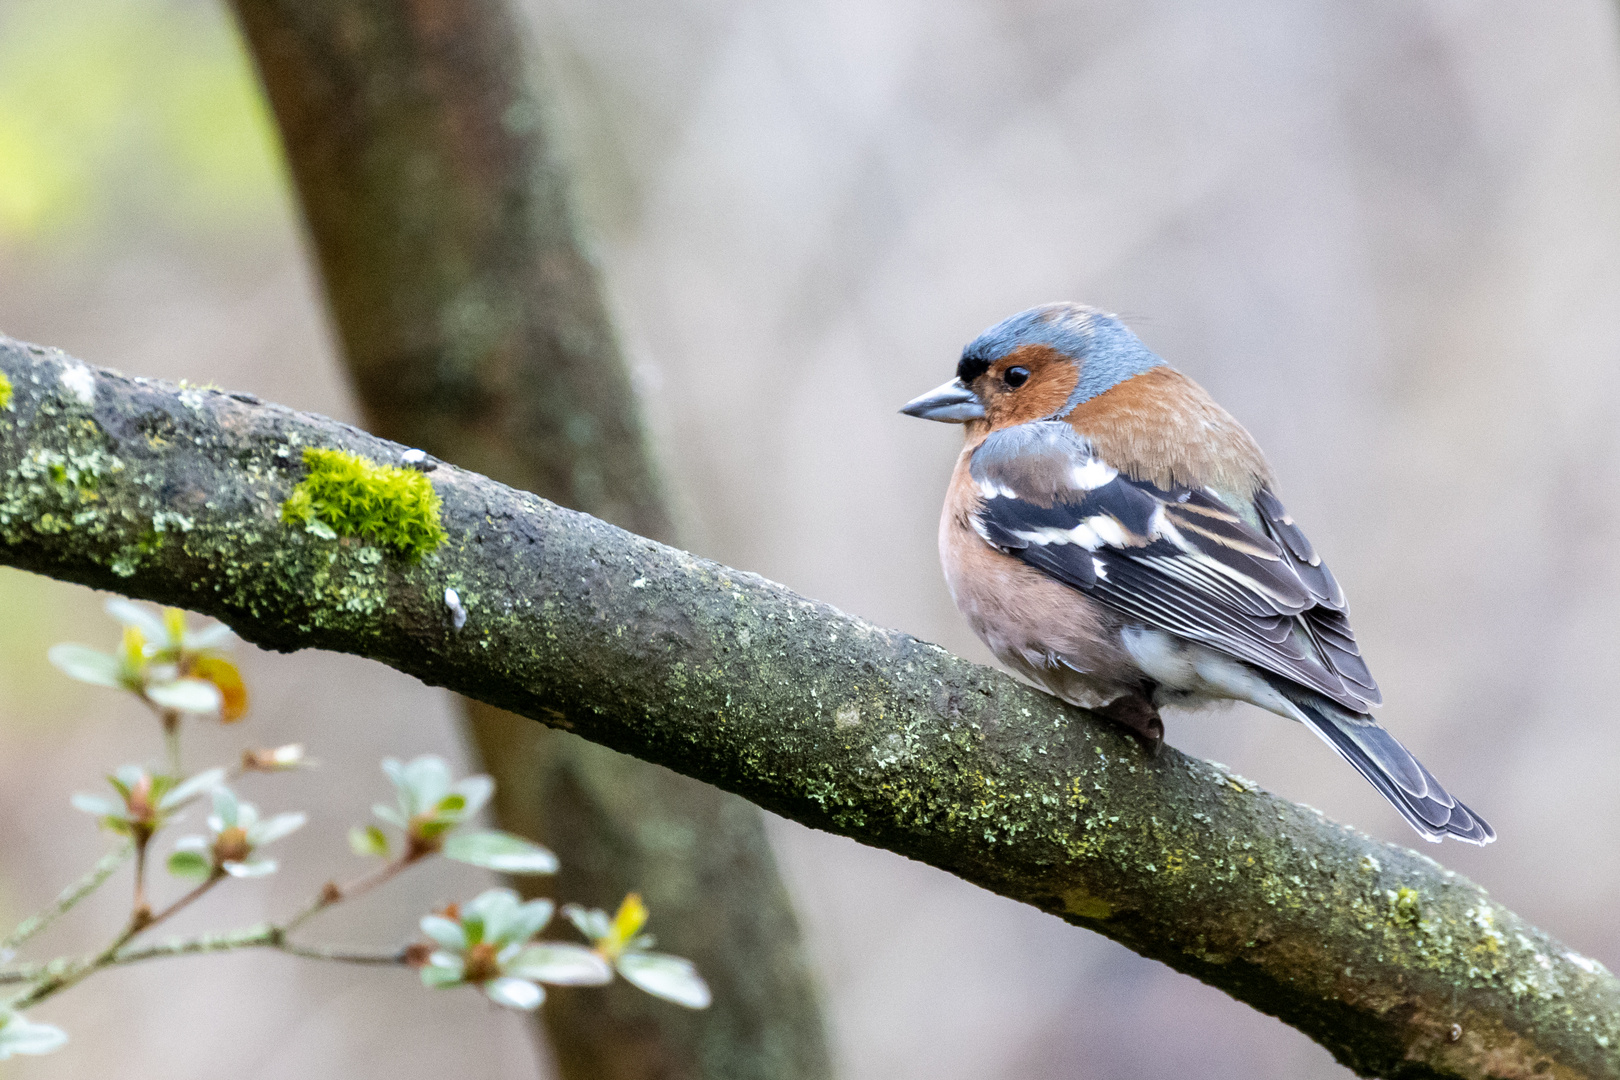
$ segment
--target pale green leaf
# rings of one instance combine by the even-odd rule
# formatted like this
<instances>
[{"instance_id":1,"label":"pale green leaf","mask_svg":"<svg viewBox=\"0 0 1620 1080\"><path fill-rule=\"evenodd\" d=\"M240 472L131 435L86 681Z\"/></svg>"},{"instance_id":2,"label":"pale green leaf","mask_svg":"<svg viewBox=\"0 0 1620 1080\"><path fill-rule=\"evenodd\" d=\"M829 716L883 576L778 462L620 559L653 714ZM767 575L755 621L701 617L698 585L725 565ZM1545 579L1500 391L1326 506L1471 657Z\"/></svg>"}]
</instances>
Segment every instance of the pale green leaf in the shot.
<instances>
[{"instance_id":1,"label":"pale green leaf","mask_svg":"<svg viewBox=\"0 0 1620 1080\"><path fill-rule=\"evenodd\" d=\"M247 829L248 842L255 847L266 845L282 838L302 827L307 821L307 815L302 812L280 813Z\"/></svg>"},{"instance_id":2,"label":"pale green leaf","mask_svg":"<svg viewBox=\"0 0 1620 1080\"><path fill-rule=\"evenodd\" d=\"M151 683L144 691L147 699L162 708L188 713L205 714L218 712L223 704L223 698L218 688L211 682L201 679L179 678L171 681Z\"/></svg>"},{"instance_id":3,"label":"pale green leaf","mask_svg":"<svg viewBox=\"0 0 1620 1080\"><path fill-rule=\"evenodd\" d=\"M170 637L169 631L161 615L143 606L120 597L113 597L108 600L105 606L106 612L123 625L139 629L146 640L155 643L167 642Z\"/></svg>"},{"instance_id":4,"label":"pale green leaf","mask_svg":"<svg viewBox=\"0 0 1620 1080\"><path fill-rule=\"evenodd\" d=\"M67 1035L63 1030L52 1025L33 1022L16 1013L6 1011L0 1013L0 1061L17 1054L28 1055L42 1055L55 1051L67 1042Z\"/></svg>"},{"instance_id":5,"label":"pale green leaf","mask_svg":"<svg viewBox=\"0 0 1620 1080\"><path fill-rule=\"evenodd\" d=\"M165 810L173 809L185 803L196 796L219 787L225 780L226 770L222 768L214 768L191 776L165 794L159 801L159 808Z\"/></svg>"},{"instance_id":6,"label":"pale green leaf","mask_svg":"<svg viewBox=\"0 0 1620 1080\"><path fill-rule=\"evenodd\" d=\"M396 809L381 803L376 803L372 809L374 815L391 825L403 829L408 827L408 819Z\"/></svg>"},{"instance_id":7,"label":"pale green leaf","mask_svg":"<svg viewBox=\"0 0 1620 1080\"><path fill-rule=\"evenodd\" d=\"M246 861L229 861L222 864L222 869L232 877L241 878L250 878L266 876L275 872L278 865L276 861L269 859L251 858Z\"/></svg>"},{"instance_id":8,"label":"pale green leaf","mask_svg":"<svg viewBox=\"0 0 1620 1080\"><path fill-rule=\"evenodd\" d=\"M228 648L236 637L230 627L222 623L215 624L195 631L189 631L183 636L182 647L190 652L198 652Z\"/></svg>"},{"instance_id":9,"label":"pale green leaf","mask_svg":"<svg viewBox=\"0 0 1620 1080\"><path fill-rule=\"evenodd\" d=\"M465 778L453 785L452 792L462 797L463 803L460 809L460 815L463 820L477 814L492 796L495 786L493 779L487 775L479 774Z\"/></svg>"},{"instance_id":10,"label":"pale green leaf","mask_svg":"<svg viewBox=\"0 0 1620 1080\"><path fill-rule=\"evenodd\" d=\"M124 815L126 809L125 805L103 796L86 793L76 793L71 798L71 804L80 811L100 817L111 817Z\"/></svg>"},{"instance_id":11,"label":"pale green leaf","mask_svg":"<svg viewBox=\"0 0 1620 1080\"><path fill-rule=\"evenodd\" d=\"M90 684L120 689L123 685L121 680L122 666L118 658L82 645L70 643L53 645L47 652L48 661L72 678Z\"/></svg>"},{"instance_id":12,"label":"pale green leaf","mask_svg":"<svg viewBox=\"0 0 1620 1080\"><path fill-rule=\"evenodd\" d=\"M538 1007L544 1000L544 992L537 984L523 979L507 977L500 977L489 981L482 986L487 997L498 1004L512 1008L529 1011Z\"/></svg>"},{"instance_id":13,"label":"pale green leaf","mask_svg":"<svg viewBox=\"0 0 1620 1080\"><path fill-rule=\"evenodd\" d=\"M463 970L459 963L453 966L429 963L420 969L420 977L424 985L430 988L444 988L457 985L462 982Z\"/></svg>"},{"instance_id":14,"label":"pale green leaf","mask_svg":"<svg viewBox=\"0 0 1620 1080\"><path fill-rule=\"evenodd\" d=\"M460 922L438 915L430 914L422 918L419 923L421 930L443 948L454 953L460 953L468 947L467 937Z\"/></svg>"},{"instance_id":15,"label":"pale green leaf","mask_svg":"<svg viewBox=\"0 0 1620 1080\"><path fill-rule=\"evenodd\" d=\"M611 981L613 972L606 960L596 952L581 946L567 943L546 942L530 946L502 968L507 974L531 980L559 985L602 985Z\"/></svg>"},{"instance_id":16,"label":"pale green leaf","mask_svg":"<svg viewBox=\"0 0 1620 1080\"><path fill-rule=\"evenodd\" d=\"M555 873L559 866L557 858L551 851L538 844L513 834L490 830L452 835L441 848L444 855L453 860L509 874L530 875Z\"/></svg>"},{"instance_id":17,"label":"pale green leaf","mask_svg":"<svg viewBox=\"0 0 1620 1080\"><path fill-rule=\"evenodd\" d=\"M712 999L710 989L690 961L680 957L657 953L627 952L619 957L616 965L620 974L635 986L653 995L693 1009L707 1008Z\"/></svg>"}]
</instances>

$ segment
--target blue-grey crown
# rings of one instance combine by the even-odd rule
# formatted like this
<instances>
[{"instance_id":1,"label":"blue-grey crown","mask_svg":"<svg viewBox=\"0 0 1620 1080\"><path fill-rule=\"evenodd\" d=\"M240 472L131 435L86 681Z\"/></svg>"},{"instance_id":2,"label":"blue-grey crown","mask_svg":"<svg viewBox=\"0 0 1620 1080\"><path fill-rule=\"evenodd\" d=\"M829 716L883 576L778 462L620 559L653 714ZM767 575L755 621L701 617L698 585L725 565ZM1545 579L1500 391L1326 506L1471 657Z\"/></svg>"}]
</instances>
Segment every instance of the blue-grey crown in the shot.
<instances>
[{"instance_id":1,"label":"blue-grey crown","mask_svg":"<svg viewBox=\"0 0 1620 1080\"><path fill-rule=\"evenodd\" d=\"M1079 363L1080 379L1059 416L1066 415L1071 409L1132 377L1164 364L1163 360L1147 348L1134 333L1112 315L1081 304L1064 302L1043 305L1023 311L991 327L964 348L956 375L967 385L1006 354L1020 347L1033 344L1048 345Z\"/></svg>"}]
</instances>

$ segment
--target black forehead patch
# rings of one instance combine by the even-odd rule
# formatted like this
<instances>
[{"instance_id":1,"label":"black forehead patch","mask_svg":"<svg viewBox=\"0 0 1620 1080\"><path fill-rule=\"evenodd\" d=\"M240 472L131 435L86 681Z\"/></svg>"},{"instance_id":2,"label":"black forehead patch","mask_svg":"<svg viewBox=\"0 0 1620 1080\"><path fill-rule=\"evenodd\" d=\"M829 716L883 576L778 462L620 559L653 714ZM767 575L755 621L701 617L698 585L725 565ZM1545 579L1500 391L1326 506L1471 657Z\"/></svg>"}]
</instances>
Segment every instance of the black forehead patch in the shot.
<instances>
[{"instance_id":1,"label":"black forehead patch","mask_svg":"<svg viewBox=\"0 0 1620 1080\"><path fill-rule=\"evenodd\" d=\"M988 370L991 360L981 351L970 347L964 350L959 362L956 373L958 380L965 385L969 385Z\"/></svg>"}]
</instances>

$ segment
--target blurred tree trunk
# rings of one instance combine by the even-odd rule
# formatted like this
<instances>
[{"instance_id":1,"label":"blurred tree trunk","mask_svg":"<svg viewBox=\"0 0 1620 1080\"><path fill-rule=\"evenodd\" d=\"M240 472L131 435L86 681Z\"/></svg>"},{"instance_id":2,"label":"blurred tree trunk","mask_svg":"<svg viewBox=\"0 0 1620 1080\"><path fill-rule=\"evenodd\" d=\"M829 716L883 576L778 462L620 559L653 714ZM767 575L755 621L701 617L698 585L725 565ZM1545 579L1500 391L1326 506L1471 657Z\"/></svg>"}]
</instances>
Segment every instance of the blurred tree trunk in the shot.
<instances>
[{"instance_id":1,"label":"blurred tree trunk","mask_svg":"<svg viewBox=\"0 0 1620 1080\"><path fill-rule=\"evenodd\" d=\"M568 179L552 139L550 117L517 16L502 0L232 0L278 121L348 365L370 425L377 433L656 539L672 537L628 375L570 207ZM565 1076L579 1080L711 1077L808 1080L831 1074L819 1008L787 894L781 884L758 810L734 796L469 699L468 728L498 786L497 812L504 827L549 843L563 860L558 893L610 909L629 890L643 892L662 948L693 958L715 989L715 1004L705 1012L686 1012L619 983L605 991L554 991L544 1015Z\"/></svg>"}]
</instances>

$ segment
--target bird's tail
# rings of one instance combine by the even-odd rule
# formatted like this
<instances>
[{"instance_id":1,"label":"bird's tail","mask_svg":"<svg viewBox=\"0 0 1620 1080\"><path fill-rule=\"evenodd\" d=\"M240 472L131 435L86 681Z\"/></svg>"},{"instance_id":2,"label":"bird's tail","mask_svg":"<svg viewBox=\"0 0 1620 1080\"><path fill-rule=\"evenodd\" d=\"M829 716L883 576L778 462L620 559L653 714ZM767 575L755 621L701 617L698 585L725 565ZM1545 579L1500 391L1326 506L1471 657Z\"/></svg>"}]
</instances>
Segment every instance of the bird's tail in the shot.
<instances>
[{"instance_id":1,"label":"bird's tail","mask_svg":"<svg viewBox=\"0 0 1620 1080\"><path fill-rule=\"evenodd\" d=\"M1401 743L1369 716L1357 714L1294 686L1282 691L1298 707L1307 725L1351 764L1428 840L1437 842L1447 835L1482 846L1497 839L1491 826L1459 800L1455 799Z\"/></svg>"}]
</instances>

